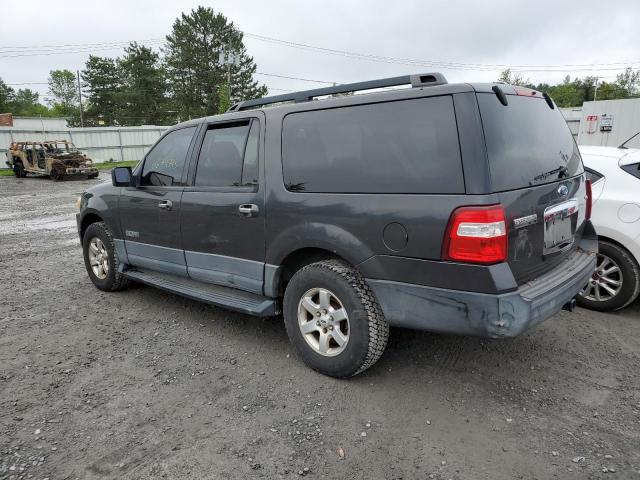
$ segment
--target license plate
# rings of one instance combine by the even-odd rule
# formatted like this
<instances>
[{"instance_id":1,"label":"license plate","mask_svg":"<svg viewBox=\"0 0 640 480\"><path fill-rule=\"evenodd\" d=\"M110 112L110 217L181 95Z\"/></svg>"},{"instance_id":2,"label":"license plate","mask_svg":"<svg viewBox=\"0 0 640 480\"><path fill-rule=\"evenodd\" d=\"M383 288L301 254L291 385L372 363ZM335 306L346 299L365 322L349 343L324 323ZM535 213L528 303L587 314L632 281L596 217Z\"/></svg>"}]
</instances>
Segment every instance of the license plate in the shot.
<instances>
[{"instance_id":1,"label":"license plate","mask_svg":"<svg viewBox=\"0 0 640 480\"><path fill-rule=\"evenodd\" d=\"M578 202L575 198L560 204L548 207L544 213L544 223L545 227L544 234L544 255L567 249L573 244L577 225L578 215Z\"/></svg>"}]
</instances>

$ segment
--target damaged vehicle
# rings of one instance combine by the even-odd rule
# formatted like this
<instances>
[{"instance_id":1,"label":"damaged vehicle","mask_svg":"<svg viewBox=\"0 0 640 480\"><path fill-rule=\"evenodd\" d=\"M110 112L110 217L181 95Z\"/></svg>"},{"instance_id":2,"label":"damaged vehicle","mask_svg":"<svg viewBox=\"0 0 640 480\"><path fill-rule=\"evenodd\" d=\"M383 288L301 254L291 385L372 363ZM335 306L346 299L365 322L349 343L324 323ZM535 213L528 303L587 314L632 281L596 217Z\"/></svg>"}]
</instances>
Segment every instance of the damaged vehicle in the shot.
<instances>
[{"instance_id":1,"label":"damaged vehicle","mask_svg":"<svg viewBox=\"0 0 640 480\"><path fill-rule=\"evenodd\" d=\"M6 164L13 169L16 178L23 178L28 174L49 175L51 179L58 181L68 176L85 175L90 179L98 177L99 170L93 166L93 162L70 142L66 140L51 140L40 142L31 141L19 142L12 142L8 150Z\"/></svg>"},{"instance_id":2,"label":"damaged vehicle","mask_svg":"<svg viewBox=\"0 0 640 480\"><path fill-rule=\"evenodd\" d=\"M294 351L312 368L331 377L352 377L372 366L384 352L391 326L495 338L514 337L563 310L571 310L596 266L597 239L591 221L591 186L571 132L551 97L541 92L501 83L451 84L438 72L342 85L246 101L233 106L226 114L182 122L166 132L135 168L117 167L112 170L112 182L94 186L79 196L77 222L89 279L102 291L117 291L133 281L255 316L281 315ZM408 88L382 91L378 89L402 85Z\"/></svg>"}]
</instances>

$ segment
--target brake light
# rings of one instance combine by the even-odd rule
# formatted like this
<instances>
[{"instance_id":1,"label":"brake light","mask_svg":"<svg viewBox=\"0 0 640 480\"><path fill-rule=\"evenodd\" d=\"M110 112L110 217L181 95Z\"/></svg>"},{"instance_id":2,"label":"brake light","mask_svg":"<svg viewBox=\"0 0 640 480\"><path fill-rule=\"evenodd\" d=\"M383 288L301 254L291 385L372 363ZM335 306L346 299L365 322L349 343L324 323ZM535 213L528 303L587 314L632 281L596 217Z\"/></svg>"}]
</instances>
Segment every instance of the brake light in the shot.
<instances>
[{"instance_id":1,"label":"brake light","mask_svg":"<svg viewBox=\"0 0 640 480\"><path fill-rule=\"evenodd\" d=\"M587 179L585 182L586 192L586 204L585 219L588 220L591 218L593 198L592 193L592 189L591 180Z\"/></svg>"},{"instance_id":2,"label":"brake light","mask_svg":"<svg viewBox=\"0 0 640 480\"><path fill-rule=\"evenodd\" d=\"M483 264L492 264L506 261L508 254L508 242L504 208L500 205L461 207L452 212L445 235L442 252L442 259L463 262Z\"/></svg>"}]
</instances>

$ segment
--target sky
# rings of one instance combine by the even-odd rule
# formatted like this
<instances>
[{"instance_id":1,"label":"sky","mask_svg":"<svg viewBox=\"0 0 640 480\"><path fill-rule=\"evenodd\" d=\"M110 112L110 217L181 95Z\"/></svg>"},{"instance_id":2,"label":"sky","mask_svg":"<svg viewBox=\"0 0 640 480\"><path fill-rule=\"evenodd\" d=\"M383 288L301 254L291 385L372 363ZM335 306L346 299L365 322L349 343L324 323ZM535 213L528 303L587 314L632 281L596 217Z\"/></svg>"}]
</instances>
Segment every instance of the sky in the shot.
<instances>
[{"instance_id":1,"label":"sky","mask_svg":"<svg viewBox=\"0 0 640 480\"><path fill-rule=\"evenodd\" d=\"M640 69L640 43L637 38L640 4L639 0L620 0L613 3L589 0L486 1L364 0L325 0L321 2L285 0L219 0L215 1L105 0L2 0L0 7L4 21L0 33L0 77L14 88L32 88L46 98L48 73L53 69L81 70L89 54L115 57L122 54L122 42L137 41L157 49L170 31L175 18L201 4L223 14L246 34L245 44L261 75L254 77L270 88L270 94L321 87L328 82L344 83L413 73L442 72L450 82L493 81L508 65L533 82L558 83L567 75L575 76L596 75L610 82L627 65ZM258 39L255 35L348 53L329 53L325 50L286 46L272 40ZM69 45L64 53L53 52L51 46ZM9 19L16 20L16 25L9 26Z\"/></svg>"}]
</instances>

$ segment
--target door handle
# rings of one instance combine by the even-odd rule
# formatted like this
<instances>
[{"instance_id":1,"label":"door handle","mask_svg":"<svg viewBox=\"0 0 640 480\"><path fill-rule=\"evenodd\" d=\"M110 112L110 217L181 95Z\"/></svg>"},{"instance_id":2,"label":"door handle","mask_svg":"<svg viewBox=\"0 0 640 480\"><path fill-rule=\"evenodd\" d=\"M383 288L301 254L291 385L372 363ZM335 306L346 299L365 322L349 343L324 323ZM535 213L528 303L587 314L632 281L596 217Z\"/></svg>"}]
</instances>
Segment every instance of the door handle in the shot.
<instances>
[{"instance_id":1,"label":"door handle","mask_svg":"<svg viewBox=\"0 0 640 480\"><path fill-rule=\"evenodd\" d=\"M251 217L256 216L259 212L259 208L257 205L253 204L241 204L243 205L239 205L238 210L241 216Z\"/></svg>"},{"instance_id":2,"label":"door handle","mask_svg":"<svg viewBox=\"0 0 640 480\"><path fill-rule=\"evenodd\" d=\"M172 208L172 202L169 200L163 200L158 203L158 207L161 209L166 210L171 210Z\"/></svg>"}]
</instances>

